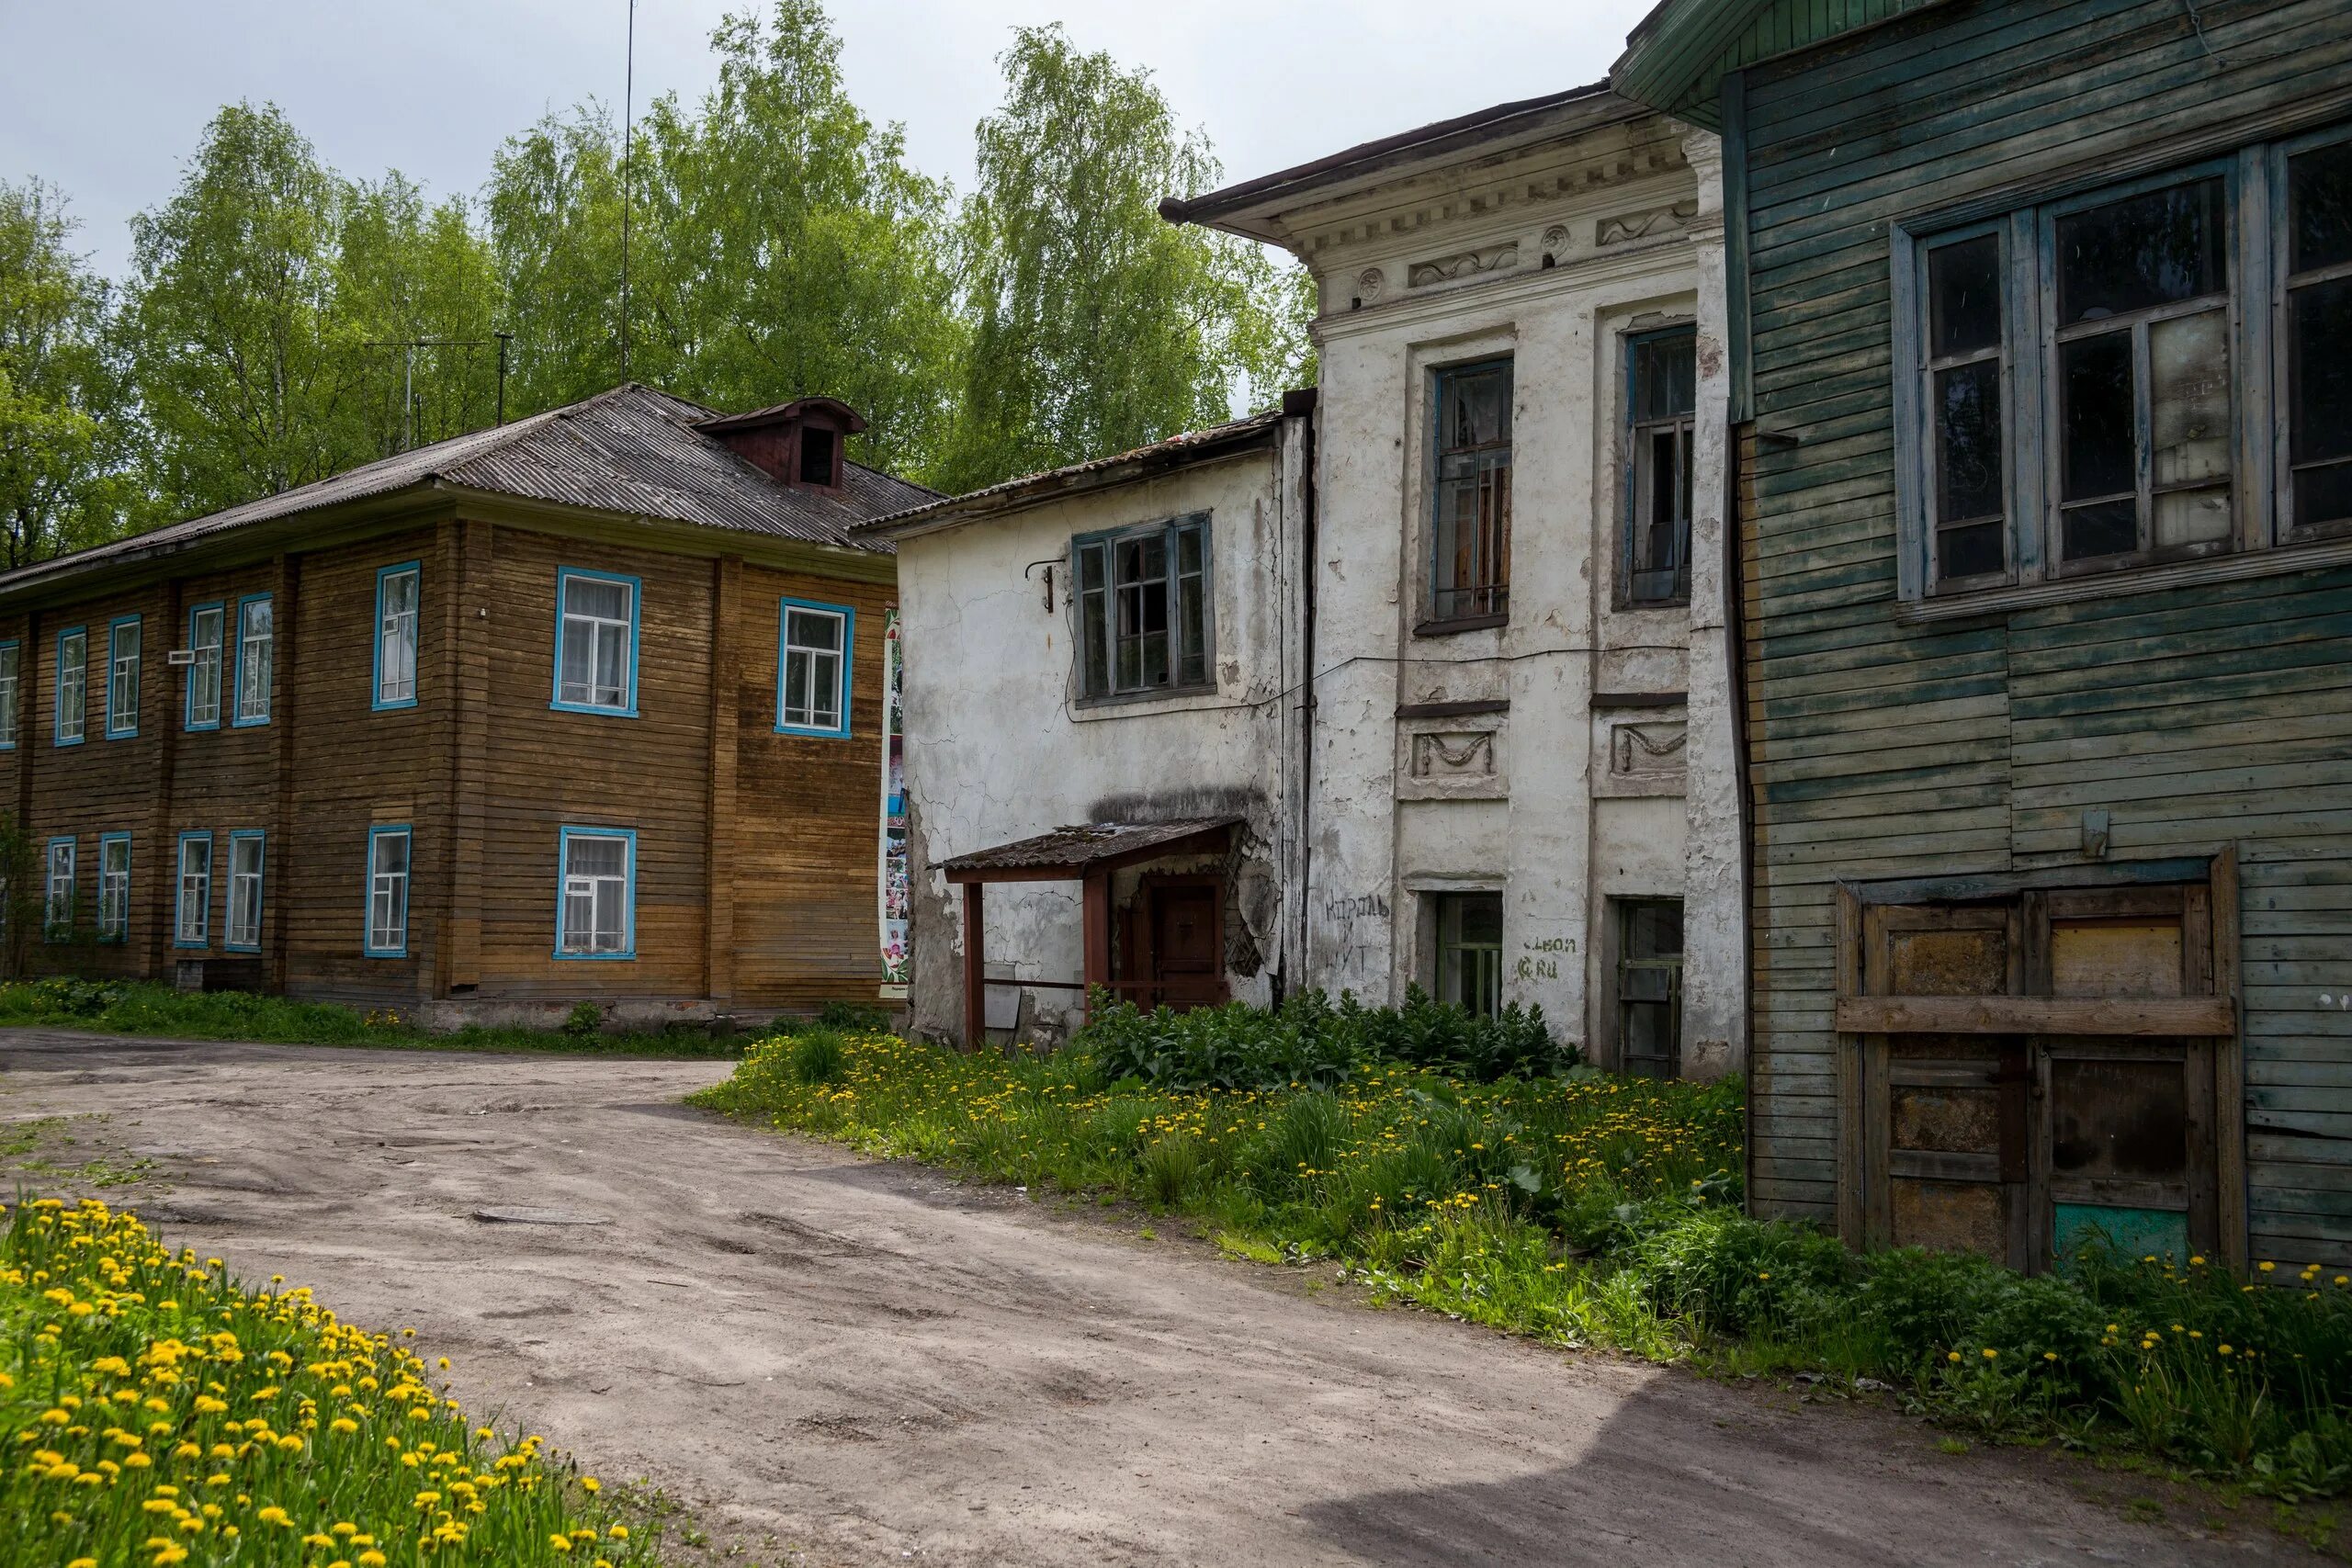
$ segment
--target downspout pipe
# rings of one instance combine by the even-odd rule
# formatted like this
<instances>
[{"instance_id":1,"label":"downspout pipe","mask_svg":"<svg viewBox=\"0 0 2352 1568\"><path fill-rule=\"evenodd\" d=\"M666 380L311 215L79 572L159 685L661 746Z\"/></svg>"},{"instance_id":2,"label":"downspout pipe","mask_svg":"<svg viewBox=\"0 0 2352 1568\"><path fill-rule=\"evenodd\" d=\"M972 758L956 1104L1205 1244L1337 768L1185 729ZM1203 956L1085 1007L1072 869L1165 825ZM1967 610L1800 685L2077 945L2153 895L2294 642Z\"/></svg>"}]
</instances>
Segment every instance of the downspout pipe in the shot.
<instances>
[{"instance_id":1,"label":"downspout pipe","mask_svg":"<svg viewBox=\"0 0 2352 1568\"><path fill-rule=\"evenodd\" d=\"M1319 573L1317 454L1318 390L1313 387L1285 391L1283 401L1283 415L1302 421L1301 486L1301 641L1298 826L1300 886L1298 951L1302 981L1312 982L1308 946L1311 923L1312 848L1311 822L1314 795L1313 754L1317 704L1317 589Z\"/></svg>"}]
</instances>

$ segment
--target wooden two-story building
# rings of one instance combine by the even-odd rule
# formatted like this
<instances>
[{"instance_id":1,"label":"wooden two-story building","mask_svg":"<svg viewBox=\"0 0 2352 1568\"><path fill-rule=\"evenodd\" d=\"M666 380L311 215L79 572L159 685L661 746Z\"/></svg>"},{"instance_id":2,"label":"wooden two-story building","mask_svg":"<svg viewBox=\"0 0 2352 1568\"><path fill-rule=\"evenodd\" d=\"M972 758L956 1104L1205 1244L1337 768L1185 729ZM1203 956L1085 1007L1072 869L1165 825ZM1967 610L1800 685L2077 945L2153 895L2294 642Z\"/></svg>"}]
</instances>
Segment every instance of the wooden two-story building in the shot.
<instances>
[{"instance_id":1,"label":"wooden two-story building","mask_svg":"<svg viewBox=\"0 0 2352 1568\"><path fill-rule=\"evenodd\" d=\"M16 943L30 968L346 999L436 1021L544 1013L591 1000L642 1020L874 1001L882 974L877 879L883 804L885 637L896 576L888 545L850 536L851 524L930 499L930 492L844 459L861 419L843 404L816 398L732 418L634 384L580 403L409 453L266 499L0 576L0 800L31 840L40 931Z\"/></svg>"},{"instance_id":2,"label":"wooden two-story building","mask_svg":"<svg viewBox=\"0 0 2352 1568\"><path fill-rule=\"evenodd\" d=\"M1857 1243L1971 1247L2038 1269L2094 1231L2151 1254L2352 1261L2352 3L2324 0L1668 0L1643 25L1611 78L1617 91L1723 132L1740 510L1753 942L1752 1198L1762 1211L1833 1221Z\"/></svg>"}]
</instances>

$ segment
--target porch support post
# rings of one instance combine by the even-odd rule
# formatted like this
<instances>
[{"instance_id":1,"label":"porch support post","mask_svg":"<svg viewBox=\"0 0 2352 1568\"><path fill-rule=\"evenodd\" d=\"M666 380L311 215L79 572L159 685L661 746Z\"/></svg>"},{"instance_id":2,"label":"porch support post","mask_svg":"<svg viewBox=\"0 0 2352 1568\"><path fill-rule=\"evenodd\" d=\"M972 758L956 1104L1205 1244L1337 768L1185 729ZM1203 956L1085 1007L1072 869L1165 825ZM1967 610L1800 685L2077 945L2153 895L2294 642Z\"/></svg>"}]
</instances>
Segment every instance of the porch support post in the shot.
<instances>
[{"instance_id":1,"label":"porch support post","mask_svg":"<svg viewBox=\"0 0 2352 1568\"><path fill-rule=\"evenodd\" d=\"M965 1047L975 1052L985 1044L985 970L983 902L983 884L974 881L964 884L963 923L965 959L964 1012L965 1016Z\"/></svg>"},{"instance_id":2,"label":"porch support post","mask_svg":"<svg viewBox=\"0 0 2352 1568\"><path fill-rule=\"evenodd\" d=\"M1083 981L1088 987L1085 1015L1091 1017L1093 987L1108 987L1112 980L1111 900L1110 873L1097 870L1086 874L1082 880Z\"/></svg>"}]
</instances>

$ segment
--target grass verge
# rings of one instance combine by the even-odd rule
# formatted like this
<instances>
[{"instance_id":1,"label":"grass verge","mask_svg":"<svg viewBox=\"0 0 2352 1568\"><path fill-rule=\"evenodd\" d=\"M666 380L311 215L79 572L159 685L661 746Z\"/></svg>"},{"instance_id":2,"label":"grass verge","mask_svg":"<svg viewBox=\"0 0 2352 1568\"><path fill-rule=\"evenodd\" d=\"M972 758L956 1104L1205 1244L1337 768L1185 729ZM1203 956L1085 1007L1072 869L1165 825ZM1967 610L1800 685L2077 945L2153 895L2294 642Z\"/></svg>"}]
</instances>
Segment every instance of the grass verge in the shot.
<instances>
[{"instance_id":1,"label":"grass verge","mask_svg":"<svg viewBox=\"0 0 2352 1568\"><path fill-rule=\"evenodd\" d=\"M343 1005L241 992L185 992L148 982L102 982L56 977L0 984L0 1026L62 1027L126 1034L277 1043L634 1057L733 1059L742 1052L741 1040L718 1037L701 1027L684 1025L658 1032L607 1032L601 1028L601 1012L586 1003L563 1029L469 1026L444 1034L422 1031L395 1010L361 1011Z\"/></svg>"},{"instance_id":2,"label":"grass verge","mask_svg":"<svg viewBox=\"0 0 2352 1568\"><path fill-rule=\"evenodd\" d=\"M0 1506L17 1561L85 1568L138 1563L142 1568L377 1568L416 1563L650 1568L654 1542L597 1497L598 1483L544 1449L544 1438L472 1427L403 1340L344 1325L305 1289L245 1289L215 1260L169 1249L134 1217L96 1201L20 1202L0 1243L0 1427L9 1445L0 1474Z\"/></svg>"},{"instance_id":3,"label":"grass verge","mask_svg":"<svg viewBox=\"0 0 2352 1568\"><path fill-rule=\"evenodd\" d=\"M695 1097L705 1107L996 1180L1112 1195L1188 1216L1238 1257L1332 1259L1375 1293L1566 1346L1596 1345L1719 1370L1794 1375L1850 1393L1883 1394L1973 1435L2153 1457L2173 1469L2297 1504L2352 1487L2352 1281L2314 1267L2263 1264L2258 1286L2194 1258L2080 1257L2064 1276L2021 1277L1982 1259L1905 1250L1861 1258L1808 1227L1748 1219L1740 1203L1742 1098L1737 1083L1697 1087L1574 1070L1562 1077L1479 1083L1395 1062L1364 1062L1329 1087L1177 1088L1106 1073L1083 1045L1051 1058L967 1055L875 1032L811 1032L753 1043L729 1080Z\"/></svg>"}]
</instances>

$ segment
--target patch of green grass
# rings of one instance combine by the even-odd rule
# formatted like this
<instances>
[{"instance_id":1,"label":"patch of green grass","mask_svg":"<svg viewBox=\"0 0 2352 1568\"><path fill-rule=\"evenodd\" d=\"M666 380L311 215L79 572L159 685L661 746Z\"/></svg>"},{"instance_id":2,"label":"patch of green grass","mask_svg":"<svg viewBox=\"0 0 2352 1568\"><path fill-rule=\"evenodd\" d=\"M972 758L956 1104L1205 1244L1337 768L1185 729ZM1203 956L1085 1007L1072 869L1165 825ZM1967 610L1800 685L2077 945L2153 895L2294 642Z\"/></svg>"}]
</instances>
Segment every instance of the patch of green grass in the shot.
<instances>
[{"instance_id":1,"label":"patch of green grass","mask_svg":"<svg viewBox=\"0 0 2352 1568\"><path fill-rule=\"evenodd\" d=\"M1130 1202L1190 1218L1227 1253L1263 1261L1336 1260L1373 1302L1403 1302L1566 1346L1605 1346L1657 1359L1692 1359L1724 1375L1796 1378L1830 1395L1892 1398L1971 1438L2147 1456L2173 1471L2293 1500L2352 1491L2352 1279L2315 1269L2269 1269L2248 1285L2203 1260L2085 1255L2064 1275L2026 1279L1981 1258L1899 1250L1863 1258L1808 1226L1751 1220L1742 1205L1742 1087L1623 1078L1578 1068L1557 1077L1476 1079L1375 1056L1281 1087L1178 1087L1125 1070L1142 1054L1130 1040L1106 1060L1085 1047L1051 1056L964 1055L870 1031L845 1032L840 1072L814 1084L797 1071L790 1038L754 1043L730 1079L695 1097L705 1107L996 1180ZM1182 1062L1227 1062L1238 1053L1186 1033ZM1272 1025L1250 1020L1250 1051Z\"/></svg>"},{"instance_id":2,"label":"patch of green grass","mask_svg":"<svg viewBox=\"0 0 2352 1568\"><path fill-rule=\"evenodd\" d=\"M0 984L0 1025L62 1027L126 1034L274 1043L629 1057L734 1059L741 1055L741 1042L685 1024L658 1032L601 1032L595 1004L585 1003L558 1030L470 1025L447 1033L425 1032L395 1010L361 1011L343 1005L241 992L189 992L145 982L101 982L59 977Z\"/></svg>"},{"instance_id":3,"label":"patch of green grass","mask_svg":"<svg viewBox=\"0 0 2352 1568\"><path fill-rule=\"evenodd\" d=\"M447 1561L511 1568L563 1562L653 1568L655 1532L635 1527L539 1438L470 1425L439 1377L404 1339L341 1324L300 1288L243 1287L214 1261L164 1247L133 1216L88 1199L71 1208L44 1199L19 1205L0 1240L0 1426L12 1438L0 1488L12 1562L141 1564L142 1568L288 1568L340 1561L362 1568Z\"/></svg>"}]
</instances>

